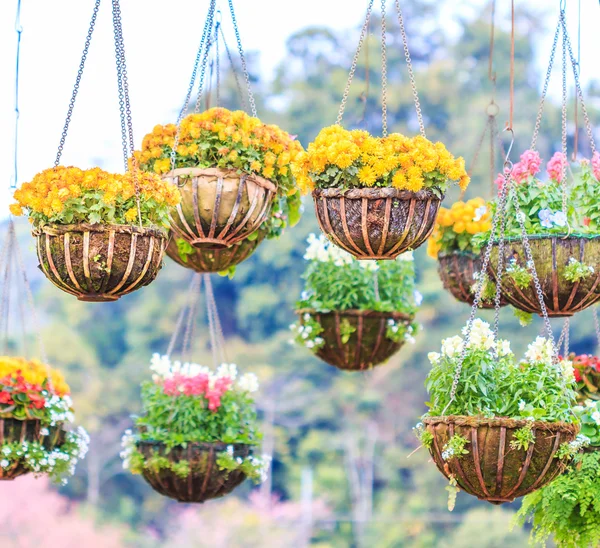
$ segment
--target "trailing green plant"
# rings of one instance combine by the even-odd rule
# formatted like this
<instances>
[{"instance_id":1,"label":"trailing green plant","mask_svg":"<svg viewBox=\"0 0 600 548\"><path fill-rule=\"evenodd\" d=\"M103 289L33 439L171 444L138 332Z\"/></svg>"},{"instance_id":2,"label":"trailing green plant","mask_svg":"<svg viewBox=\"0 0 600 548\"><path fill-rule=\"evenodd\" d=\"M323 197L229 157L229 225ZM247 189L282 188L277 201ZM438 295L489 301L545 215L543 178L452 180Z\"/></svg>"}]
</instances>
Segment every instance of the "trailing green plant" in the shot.
<instances>
[{"instance_id":1,"label":"trailing green plant","mask_svg":"<svg viewBox=\"0 0 600 548\"><path fill-rule=\"evenodd\" d=\"M579 261L573 257L570 257L567 266L565 267L563 275L566 280L574 283L579 282L585 279L594 274L595 270L593 266L587 265Z\"/></svg>"},{"instance_id":2,"label":"trailing green plant","mask_svg":"<svg viewBox=\"0 0 600 548\"><path fill-rule=\"evenodd\" d=\"M516 286L520 289L524 289L530 286L533 279L533 275L529 269L518 265L515 258L511 258L506 268L505 276L507 276L512 279Z\"/></svg>"},{"instance_id":3,"label":"trailing green plant","mask_svg":"<svg viewBox=\"0 0 600 548\"><path fill-rule=\"evenodd\" d=\"M513 435L513 438L510 443L511 448L516 450L520 449L526 451L528 450L529 446L535 443L535 435L533 431L533 420L528 425L516 430Z\"/></svg>"},{"instance_id":4,"label":"trailing green plant","mask_svg":"<svg viewBox=\"0 0 600 548\"><path fill-rule=\"evenodd\" d=\"M464 455L468 454L470 452L466 449L466 445L472 443L462 436L458 434L454 434L444 446L442 450L442 457L445 461L449 461L453 459L460 459Z\"/></svg>"}]
</instances>

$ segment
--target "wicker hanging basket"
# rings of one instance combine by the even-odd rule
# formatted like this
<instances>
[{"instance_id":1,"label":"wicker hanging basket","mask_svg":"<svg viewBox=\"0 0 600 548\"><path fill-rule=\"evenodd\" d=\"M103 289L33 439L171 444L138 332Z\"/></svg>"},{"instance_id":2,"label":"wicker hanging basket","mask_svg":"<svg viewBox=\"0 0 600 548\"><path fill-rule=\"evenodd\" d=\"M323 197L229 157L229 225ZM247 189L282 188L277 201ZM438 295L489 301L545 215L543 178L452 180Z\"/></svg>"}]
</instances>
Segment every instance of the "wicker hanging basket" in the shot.
<instances>
[{"instance_id":1,"label":"wicker hanging basket","mask_svg":"<svg viewBox=\"0 0 600 548\"><path fill-rule=\"evenodd\" d=\"M427 417L422 421L433 437L430 453L439 470L448 478L452 474L456 479L460 488L470 494L494 504L500 504L512 501L546 485L566 469L566 463L555 456L562 443L573 441L578 433L578 428L575 424L553 423L538 421L533 422L534 443L530 444L528 450L514 449L510 445L516 430L532 423L530 421L499 418L487 419L463 416ZM469 453L446 461L442 457L443 448L455 433L470 441L465 447Z\"/></svg>"},{"instance_id":2,"label":"wicker hanging basket","mask_svg":"<svg viewBox=\"0 0 600 548\"><path fill-rule=\"evenodd\" d=\"M176 237L171 237L166 249L166 253L170 258L183 267L188 268L200 273L210 273L227 271L230 267L235 266L244 261L252 255L258 246L266 237L268 231L259 229L257 238L250 240L246 239L229 247L211 248L194 248L194 252L186 256L187 261L183 260L179 253L177 245Z\"/></svg>"},{"instance_id":3,"label":"wicker hanging basket","mask_svg":"<svg viewBox=\"0 0 600 548\"><path fill-rule=\"evenodd\" d=\"M452 252L442 253L438 254L438 272L444 288L452 294L456 300L473 305L475 298L475 294L473 290L476 284L474 275L481 271L482 261L481 256L469 252L457 251ZM494 300L490 301L480 302L479 307L483 309L494 309ZM500 306L505 306L509 303L501 296Z\"/></svg>"},{"instance_id":4,"label":"wicker hanging basket","mask_svg":"<svg viewBox=\"0 0 600 548\"><path fill-rule=\"evenodd\" d=\"M316 189L312 192L317 218L321 229L334 243L359 259L394 259L406 250L415 249L425 242L434 229L435 221L442 199L428 191L413 192L391 188L343 189L329 188L327 189Z\"/></svg>"},{"instance_id":5,"label":"wicker hanging basket","mask_svg":"<svg viewBox=\"0 0 600 548\"><path fill-rule=\"evenodd\" d=\"M245 239L260 227L268 217L277 189L276 185L267 179L254 174L241 173L233 169L207 168L178 168L163 177L180 186L182 201L171 214L171 227L175 236L184 239L196 247L228 247Z\"/></svg>"},{"instance_id":6,"label":"wicker hanging basket","mask_svg":"<svg viewBox=\"0 0 600 548\"><path fill-rule=\"evenodd\" d=\"M190 503L201 503L211 499L219 498L230 493L247 478L243 472L237 470L233 471L219 470L216 462L218 454L227 450L228 445L220 443L188 443L186 448L177 447L168 452L162 443L150 441L141 441L137 443L138 449L147 460L157 453L167 458L172 462L187 460L190 465L190 473L187 477L183 478L169 470L156 471L145 468L143 474L144 479L149 483L154 490L163 495L181 502ZM234 458L240 457L245 458L252 454L250 446L237 443L234 447Z\"/></svg>"},{"instance_id":7,"label":"wicker hanging basket","mask_svg":"<svg viewBox=\"0 0 600 548\"><path fill-rule=\"evenodd\" d=\"M536 271L539 278L548 316L553 317L569 317L600 301L600 236L589 237L529 236L528 238ZM503 274L502 294L509 304L522 311L542 315L541 307L536 292L533 279L525 289L519 288L509 275ZM564 277L565 268L571 258L594 268L594 273L579 282L567 281ZM504 253L506 264L513 258L519 266L526 267L527 262L524 248L521 238L505 242ZM498 244L494 243L492 250L489 271L494 280L498 281L496 268L498 257Z\"/></svg>"},{"instance_id":8,"label":"wicker hanging basket","mask_svg":"<svg viewBox=\"0 0 600 548\"><path fill-rule=\"evenodd\" d=\"M166 241L166 231L154 228L142 228L126 225L79 224L75 225L47 225L34 229L33 233L37 241L37 251L41 270L54 285L82 301L96 302L113 301L150 283L155 279L162 265L162 259Z\"/></svg>"},{"instance_id":9,"label":"wicker hanging basket","mask_svg":"<svg viewBox=\"0 0 600 548\"><path fill-rule=\"evenodd\" d=\"M305 322L304 315L308 313L313 318L322 326L323 331L319 336L325 340L325 344L315 351L316 355L325 362L342 370L353 371L365 371L385 362L403 346L404 341L395 342L386 337L387 323L388 319L393 319L399 323L410 324L413 318L409 315L398 312L380 312L365 310L356 310L336 311L325 313L318 312L312 309L301 309L296 311L301 325ZM342 340L342 322L347 322L354 330L346 344Z\"/></svg>"},{"instance_id":10,"label":"wicker hanging basket","mask_svg":"<svg viewBox=\"0 0 600 548\"><path fill-rule=\"evenodd\" d=\"M49 433L42 436L41 431L43 427L41 421L32 419L23 420L19 420L11 418L0 418L0 444L7 442L37 442L43 445L46 450L50 451L65 442L65 432L60 426L45 426ZM31 471L19 460L7 468L0 467L0 480L5 481L12 480L22 475L29 473Z\"/></svg>"}]
</instances>

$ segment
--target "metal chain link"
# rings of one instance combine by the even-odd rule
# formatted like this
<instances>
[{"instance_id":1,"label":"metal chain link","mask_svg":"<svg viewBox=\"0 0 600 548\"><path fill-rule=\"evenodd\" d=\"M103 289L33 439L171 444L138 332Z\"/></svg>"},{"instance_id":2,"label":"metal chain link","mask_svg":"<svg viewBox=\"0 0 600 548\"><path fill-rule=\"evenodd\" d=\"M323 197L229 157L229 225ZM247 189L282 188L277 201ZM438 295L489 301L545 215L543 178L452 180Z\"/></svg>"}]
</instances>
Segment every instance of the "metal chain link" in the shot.
<instances>
[{"instance_id":1,"label":"metal chain link","mask_svg":"<svg viewBox=\"0 0 600 548\"><path fill-rule=\"evenodd\" d=\"M386 4L387 0L381 0L381 49L382 71L381 77L382 91L382 136L387 137L388 128L387 127L387 63L386 40Z\"/></svg>"},{"instance_id":2,"label":"metal chain link","mask_svg":"<svg viewBox=\"0 0 600 548\"><path fill-rule=\"evenodd\" d=\"M556 29L553 40L548 68L546 74L544 82L543 89L537 115L533 134L530 149L536 150L537 140L541 124L542 117L550 79L554 62L556 49L557 47L559 35L561 27L561 21L559 20Z\"/></svg>"},{"instance_id":3,"label":"metal chain link","mask_svg":"<svg viewBox=\"0 0 600 548\"><path fill-rule=\"evenodd\" d=\"M214 11L209 17L209 26L206 39L206 45L202 59L200 70L200 74L198 88L198 92L195 104L194 112L197 113L201 111L201 104L203 96L206 73L206 69L208 65L208 59L212 45L213 47L213 33ZM212 79L209 75L209 81ZM212 64L211 66L211 72L212 70Z\"/></svg>"},{"instance_id":4,"label":"metal chain link","mask_svg":"<svg viewBox=\"0 0 600 548\"><path fill-rule=\"evenodd\" d=\"M593 307L593 310L594 324L597 340L597 345L600 349L600 323L598 317L597 307Z\"/></svg>"},{"instance_id":5,"label":"metal chain link","mask_svg":"<svg viewBox=\"0 0 600 548\"><path fill-rule=\"evenodd\" d=\"M181 331L188 306L193 295L199 291L199 285L197 288L198 281L200 278L199 274L194 273L191 278L187 293L186 303L179 312L178 318L167 348L166 355L170 357L174 349Z\"/></svg>"},{"instance_id":6,"label":"metal chain link","mask_svg":"<svg viewBox=\"0 0 600 548\"><path fill-rule=\"evenodd\" d=\"M238 52L240 56L242 68L246 83L250 108L253 117L257 117L257 113L254 96L251 87L251 83L244 52L241 41L241 39L233 4L233 0L228 0L229 6L238 48Z\"/></svg>"},{"instance_id":7,"label":"metal chain link","mask_svg":"<svg viewBox=\"0 0 600 548\"><path fill-rule=\"evenodd\" d=\"M207 288L207 302L212 319L212 323L214 331L214 339L216 342L217 353L220 357L222 363L226 363L228 362L223 331L219 316L211 280L210 275L206 274L207 278L205 284Z\"/></svg>"},{"instance_id":8,"label":"metal chain link","mask_svg":"<svg viewBox=\"0 0 600 548\"><path fill-rule=\"evenodd\" d=\"M570 338L570 323L569 318L565 318L559 339L557 343L557 348L560 353L561 346L563 348L563 357L567 358L569 354Z\"/></svg>"},{"instance_id":9,"label":"metal chain link","mask_svg":"<svg viewBox=\"0 0 600 548\"><path fill-rule=\"evenodd\" d=\"M231 70L235 80L236 87L237 89L241 107L244 110L249 111L250 108L247 97L244 95L239 77L239 75L236 67L230 50L223 31L222 24L220 27L220 35L230 64Z\"/></svg>"},{"instance_id":10,"label":"metal chain link","mask_svg":"<svg viewBox=\"0 0 600 548\"><path fill-rule=\"evenodd\" d=\"M567 158L567 67L566 44L566 35L563 31L562 42L562 99L561 122L561 141L562 151L565 161L563 162L561 175L562 177L561 183L562 199L562 211L565 216L567 215ZM561 12L561 21L563 16Z\"/></svg>"},{"instance_id":11,"label":"metal chain link","mask_svg":"<svg viewBox=\"0 0 600 548\"><path fill-rule=\"evenodd\" d=\"M96 22L101 0L95 0L94 9L85 42L82 56L78 70L75 83L69 104L67 114L60 141L54 166L58 168L63 151L69 127L81 81L92 37Z\"/></svg>"},{"instance_id":12,"label":"metal chain link","mask_svg":"<svg viewBox=\"0 0 600 548\"><path fill-rule=\"evenodd\" d=\"M358 59L366 36L373 8L374 0L370 0L367 8L365 20L363 25L356 50L352 62L351 67L345 88L343 94L338 114L336 121L336 125L341 125L353 78L356 71Z\"/></svg>"},{"instance_id":13,"label":"metal chain link","mask_svg":"<svg viewBox=\"0 0 600 548\"><path fill-rule=\"evenodd\" d=\"M215 28L215 36L214 40L215 44L215 52L216 74L216 106L219 107L220 105L220 61L219 38L219 33L220 23L217 21Z\"/></svg>"},{"instance_id":14,"label":"metal chain link","mask_svg":"<svg viewBox=\"0 0 600 548\"><path fill-rule=\"evenodd\" d=\"M409 75L410 83L412 90L413 97L415 105L420 132L423 137L426 137L425 130L418 93L416 86L412 64L405 27L399 0L395 0L395 3L397 11L404 50L406 63Z\"/></svg>"}]
</instances>

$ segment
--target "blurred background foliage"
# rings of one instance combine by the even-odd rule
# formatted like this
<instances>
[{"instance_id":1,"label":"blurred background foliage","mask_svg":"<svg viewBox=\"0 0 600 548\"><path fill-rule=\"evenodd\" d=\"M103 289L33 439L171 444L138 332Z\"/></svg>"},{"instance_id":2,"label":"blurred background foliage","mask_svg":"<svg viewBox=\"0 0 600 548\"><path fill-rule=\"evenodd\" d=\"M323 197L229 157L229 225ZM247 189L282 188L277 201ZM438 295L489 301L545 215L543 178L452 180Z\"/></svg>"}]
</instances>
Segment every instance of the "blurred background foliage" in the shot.
<instances>
[{"instance_id":1,"label":"blurred background foliage","mask_svg":"<svg viewBox=\"0 0 600 548\"><path fill-rule=\"evenodd\" d=\"M433 262L420 248L415 255L419 288L426 298L417 317L424 326L414 346L405 348L386 365L364 374L341 373L290 343L288 325L294 321L294 303L301 292L305 238L318 230L309 196L301 223L277 241L267 241L238 270L234 280L214 276L213 282L227 342L227 358L244 370L255 371L263 382L258 400L265 433L265 450L273 453L272 478L260 488L244 485L226 500L189 508L158 496L140 479L123 471L119 457L121 433L131 425L131 415L139 412L139 383L149 375L148 362L152 352L165 352L178 312L186 300L190 273L168 260L156 283L113 304L83 304L57 290L39 274L32 241L25 222L18 224L42 319L44 338L51 363L64 369L73 390L79 420L92 433L91 451L71 482L57 494L42 481L21 480L0 486L0 497L34 500L49 527L80 525L82 535L73 542L66 537L62 546L124 546L231 547L235 546L406 547L525 546L528 533L508 528L515 505L497 508L460 493L454 513L447 512L444 480L410 431L425 409L424 379L430 366L425 354L437 349L442 338L458 333L470 311L443 291ZM428 137L443 141L454 154L465 156L468 166L486 121L492 90L488 77L490 11L484 9L476 18L462 20L459 34L449 36L432 15L440 8L440 1L414 0L403 5ZM322 127L334 122L358 36L357 28L338 33L328 28L308 28L289 37L286 57L270 84L253 75L261 119L283 126L306 146ZM543 75L533 56L541 32L539 15L522 4L516 15L515 128L517 140L512 160L528 147L534 125ZM345 125L380 132L380 59L378 21L374 15L366 48L361 56L346 111ZM388 18L389 124L391 131L413 134L418 131L397 21ZM509 28L496 26L495 65L500 127L507 117ZM539 150L546 161L560 146L560 107L549 103L540 133ZM509 311L502 311L502 328L518 351L542 329L539 319L523 330ZM572 347L579 352L595 352L591 313L583 312L572 324ZM0 514L2 546L29 546L36 542L37 521L19 528L21 537L10 536L13 516ZM490 196L489 145L484 145L466 197ZM204 314L193 347L194 362L212 363ZM237 107L235 83L229 74L222 93L226 107ZM598 84L589 90L588 107L595 120L600 93ZM589 157L587 143L582 138L580 151ZM560 86L560 75L555 73L552 86ZM569 125L571 145L575 130Z\"/></svg>"}]
</instances>

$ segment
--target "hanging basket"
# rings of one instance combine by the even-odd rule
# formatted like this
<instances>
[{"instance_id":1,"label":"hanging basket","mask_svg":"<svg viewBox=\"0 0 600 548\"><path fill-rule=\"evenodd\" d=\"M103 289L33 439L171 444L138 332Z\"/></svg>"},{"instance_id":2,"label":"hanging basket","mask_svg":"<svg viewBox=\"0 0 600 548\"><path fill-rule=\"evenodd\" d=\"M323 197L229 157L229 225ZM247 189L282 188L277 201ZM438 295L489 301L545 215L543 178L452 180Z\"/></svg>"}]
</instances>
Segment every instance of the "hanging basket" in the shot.
<instances>
[{"instance_id":1,"label":"hanging basket","mask_svg":"<svg viewBox=\"0 0 600 548\"><path fill-rule=\"evenodd\" d=\"M403 346L404 341L395 342L386 337L387 323L390 318L399 323L410 324L413 318L409 315L397 312L381 312L366 310L356 310L336 311L325 313L318 312L312 309L301 309L296 311L299 317L300 324L304 325L304 315L308 313L313 318L321 325L323 331L320 335L325 341L324 345L316 350L315 354L325 362L342 370L353 371L365 371L385 362ZM342 342L342 325L346 321L354 330L346 343Z\"/></svg>"},{"instance_id":2,"label":"hanging basket","mask_svg":"<svg viewBox=\"0 0 600 548\"><path fill-rule=\"evenodd\" d=\"M407 250L415 249L425 242L434 229L435 221L442 199L431 192L426 190L414 192L392 188L373 188L351 189L327 188L312 191L317 218L321 229L334 243L359 259L393 259Z\"/></svg>"},{"instance_id":3,"label":"hanging basket","mask_svg":"<svg viewBox=\"0 0 600 548\"><path fill-rule=\"evenodd\" d=\"M154 490L163 495L181 502L190 503L201 503L211 499L219 498L230 493L246 479L246 475L238 470L231 471L219 470L216 460L218 454L227 450L228 445L221 443L188 443L186 448L177 447L168 452L162 443L151 441L138 441L137 448L147 460L157 453L175 463L184 460L189 461L191 473L186 477L181 477L170 470L163 469L158 472L144 467L143 477L151 486ZM251 454L250 446L237 443L234 447L234 458L240 457L245 458Z\"/></svg>"},{"instance_id":4,"label":"hanging basket","mask_svg":"<svg viewBox=\"0 0 600 548\"><path fill-rule=\"evenodd\" d=\"M180 265L200 273L210 273L227 271L228 269L241 263L251 256L259 245L267 235L267 231L259 229L257 238L250 240L246 239L229 247L211 248L194 248L194 252L186 256L187 261L184 261L179 252L177 245L176 237L172 236L169 240L166 250L166 254L173 260Z\"/></svg>"},{"instance_id":5,"label":"hanging basket","mask_svg":"<svg viewBox=\"0 0 600 548\"><path fill-rule=\"evenodd\" d=\"M171 214L171 227L175 236L184 239L196 247L221 248L230 246L245 239L262 225L268 217L277 189L274 183L258 175L242 173L232 169L208 168L179 168L164 176L181 188L181 202Z\"/></svg>"},{"instance_id":6,"label":"hanging basket","mask_svg":"<svg viewBox=\"0 0 600 548\"><path fill-rule=\"evenodd\" d=\"M528 236L534 264L540 283L548 316L553 317L569 317L600 301L600 236L583 237L573 236L566 237L556 236ZM525 312L543 315L536 292L533 279L527 287L521 289L508 274L504 274L502 284L502 296L514 307ZM526 267L527 262L524 248L521 238L505 241L504 251L505 265L513 258L520 267ZM564 274L570 258L574 259L594 268L594 273L579 282L572 282L565 279ZM489 272L494 280L498 281L496 267L498 259L498 244L494 243L491 254Z\"/></svg>"},{"instance_id":7,"label":"hanging basket","mask_svg":"<svg viewBox=\"0 0 600 548\"><path fill-rule=\"evenodd\" d=\"M475 294L473 290L476 284L474 275L481 271L482 263L481 256L469 252L457 251L438 254L438 272L444 288L451 293L456 300L473 305L475 298ZM486 309L494 309L494 300L479 303L479 308ZM501 295L500 306L506 306L508 303Z\"/></svg>"},{"instance_id":8,"label":"hanging basket","mask_svg":"<svg viewBox=\"0 0 600 548\"><path fill-rule=\"evenodd\" d=\"M124 225L80 224L76 225L45 225L32 230L37 242L37 249L40 267L46 276L54 285L82 301L97 302L114 301L121 297L151 283L156 277L162 265L162 259L166 241L166 231L155 228L142 228Z\"/></svg>"},{"instance_id":9,"label":"hanging basket","mask_svg":"<svg viewBox=\"0 0 600 548\"><path fill-rule=\"evenodd\" d=\"M50 451L56 447L62 445L65 441L65 432L61 427L55 426L45 426L48 431L48 435L42 435L40 430L44 427L41 422L42 421L32 419L24 420L19 420L11 418L0 418L0 445L5 442L37 442L43 445L46 450ZM7 468L0 467L0 480L5 481L12 480L22 475L29 473L30 471L20 459Z\"/></svg>"},{"instance_id":10,"label":"hanging basket","mask_svg":"<svg viewBox=\"0 0 600 548\"><path fill-rule=\"evenodd\" d=\"M470 494L494 504L500 504L512 501L546 485L566 469L566 463L555 456L562 443L574 441L579 428L573 424L534 421L532 430L535 436L535 442L529 445L528 450L514 449L510 445L516 430L532 423L530 421L501 418L488 419L464 416L427 417L422 421L433 437L430 453L439 470L447 477L454 476L460 488ZM455 433L470 441L465 447L467 454L445 461L442 457L443 448Z\"/></svg>"}]
</instances>

